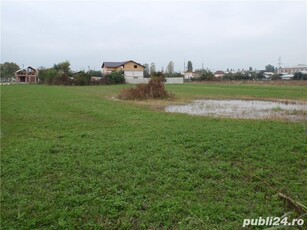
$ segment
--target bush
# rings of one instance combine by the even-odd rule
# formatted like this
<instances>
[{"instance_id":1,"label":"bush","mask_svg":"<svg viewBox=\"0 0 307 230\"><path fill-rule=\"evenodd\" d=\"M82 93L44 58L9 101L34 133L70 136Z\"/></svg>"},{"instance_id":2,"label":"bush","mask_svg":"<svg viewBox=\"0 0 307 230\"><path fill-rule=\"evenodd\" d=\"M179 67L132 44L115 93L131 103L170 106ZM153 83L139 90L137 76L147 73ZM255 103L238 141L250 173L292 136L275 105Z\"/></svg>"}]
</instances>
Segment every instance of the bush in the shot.
<instances>
[{"instance_id":1,"label":"bush","mask_svg":"<svg viewBox=\"0 0 307 230\"><path fill-rule=\"evenodd\" d=\"M58 85L70 85L70 81L67 75L63 73L61 73L59 72L53 79L53 80L51 84Z\"/></svg>"},{"instance_id":2,"label":"bush","mask_svg":"<svg viewBox=\"0 0 307 230\"><path fill-rule=\"evenodd\" d=\"M229 72L231 73L226 73L223 78L225 80L248 80L253 78L247 73L243 73L237 72L238 73L233 73Z\"/></svg>"},{"instance_id":3,"label":"bush","mask_svg":"<svg viewBox=\"0 0 307 230\"><path fill-rule=\"evenodd\" d=\"M181 78L184 76L180 73L166 73L165 76L167 78Z\"/></svg>"},{"instance_id":4,"label":"bush","mask_svg":"<svg viewBox=\"0 0 307 230\"><path fill-rule=\"evenodd\" d=\"M109 84L124 84L125 82L125 80L123 72L113 72L110 74L105 76L106 80L108 83Z\"/></svg>"},{"instance_id":5,"label":"bush","mask_svg":"<svg viewBox=\"0 0 307 230\"><path fill-rule=\"evenodd\" d=\"M162 77L153 77L155 78L151 78L148 84L140 84L136 86L136 88L123 89L120 94L119 97L121 99L130 100L134 100L155 99L164 99L172 97L172 96L173 95L166 91L165 87L164 86L164 80L166 80Z\"/></svg>"},{"instance_id":6,"label":"bush","mask_svg":"<svg viewBox=\"0 0 307 230\"><path fill-rule=\"evenodd\" d=\"M50 84L52 84L54 79L54 77L55 79L58 73L55 69L51 68L47 69L40 69L38 73L38 76L41 83Z\"/></svg>"},{"instance_id":7,"label":"bush","mask_svg":"<svg viewBox=\"0 0 307 230\"><path fill-rule=\"evenodd\" d=\"M76 85L82 86L85 85L89 85L91 78L89 75L89 74L83 72L79 73L75 78L74 83Z\"/></svg>"},{"instance_id":8,"label":"bush","mask_svg":"<svg viewBox=\"0 0 307 230\"><path fill-rule=\"evenodd\" d=\"M273 74L271 78L271 80L281 80L282 79L280 74Z\"/></svg>"},{"instance_id":9,"label":"bush","mask_svg":"<svg viewBox=\"0 0 307 230\"><path fill-rule=\"evenodd\" d=\"M199 77L191 78L191 81L210 81L217 80L214 77L213 73L210 71L205 71L203 72L197 72L201 75Z\"/></svg>"}]
</instances>

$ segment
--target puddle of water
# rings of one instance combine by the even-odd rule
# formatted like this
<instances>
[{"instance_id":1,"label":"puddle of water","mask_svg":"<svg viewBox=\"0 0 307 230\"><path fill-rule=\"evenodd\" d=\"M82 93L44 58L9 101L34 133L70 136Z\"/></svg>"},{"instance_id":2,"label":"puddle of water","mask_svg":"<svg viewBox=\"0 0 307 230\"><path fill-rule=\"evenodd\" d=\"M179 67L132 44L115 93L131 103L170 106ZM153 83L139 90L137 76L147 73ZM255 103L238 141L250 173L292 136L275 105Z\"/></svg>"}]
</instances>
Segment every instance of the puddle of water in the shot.
<instances>
[{"instance_id":1,"label":"puddle of water","mask_svg":"<svg viewBox=\"0 0 307 230\"><path fill-rule=\"evenodd\" d=\"M167 106L165 109L166 112L183 113L193 115L207 116L218 117L239 118L248 119L284 119L292 121L299 121L304 120L304 113L306 117L307 107L307 103L299 102L294 102L288 103L267 101L249 100L196 100L189 104L185 105L181 105Z\"/></svg>"}]
</instances>

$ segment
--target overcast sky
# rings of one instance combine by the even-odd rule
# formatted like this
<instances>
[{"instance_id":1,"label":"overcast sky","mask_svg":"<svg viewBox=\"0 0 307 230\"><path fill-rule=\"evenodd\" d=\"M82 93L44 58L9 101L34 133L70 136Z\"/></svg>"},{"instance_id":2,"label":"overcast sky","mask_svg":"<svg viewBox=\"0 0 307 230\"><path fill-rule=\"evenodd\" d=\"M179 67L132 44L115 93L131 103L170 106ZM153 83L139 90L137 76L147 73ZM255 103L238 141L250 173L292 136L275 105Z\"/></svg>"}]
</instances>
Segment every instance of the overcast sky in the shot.
<instances>
[{"instance_id":1,"label":"overcast sky","mask_svg":"<svg viewBox=\"0 0 307 230\"><path fill-rule=\"evenodd\" d=\"M265 65L270 64L277 66L279 55L284 66L293 66L299 64L307 64L306 26L306 1L176 1L171 1L41 1L1 1L1 62L16 62L19 66L50 67L55 63L67 60L70 61L72 69L76 70L99 69L104 61L123 61L131 59L142 64L154 62L159 70L171 61L175 62L175 71L183 71L184 61L191 60L194 68L201 68L203 59L204 68L227 70L227 68L238 69L251 67L263 70Z\"/></svg>"}]
</instances>

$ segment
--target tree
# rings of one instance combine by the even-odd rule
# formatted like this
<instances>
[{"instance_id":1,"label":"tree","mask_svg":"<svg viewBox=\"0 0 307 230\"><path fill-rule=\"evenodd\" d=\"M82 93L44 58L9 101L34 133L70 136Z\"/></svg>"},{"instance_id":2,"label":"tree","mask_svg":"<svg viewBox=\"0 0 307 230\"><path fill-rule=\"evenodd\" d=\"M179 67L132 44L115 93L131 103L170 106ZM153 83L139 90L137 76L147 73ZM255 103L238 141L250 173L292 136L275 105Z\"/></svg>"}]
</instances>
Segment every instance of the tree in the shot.
<instances>
[{"instance_id":1,"label":"tree","mask_svg":"<svg viewBox=\"0 0 307 230\"><path fill-rule=\"evenodd\" d=\"M102 77L102 72L97 70L88 70L87 74L91 77Z\"/></svg>"},{"instance_id":2,"label":"tree","mask_svg":"<svg viewBox=\"0 0 307 230\"><path fill-rule=\"evenodd\" d=\"M144 76L145 78L149 78L150 76L150 72L149 74L150 70L149 64L145 63L144 66Z\"/></svg>"},{"instance_id":3,"label":"tree","mask_svg":"<svg viewBox=\"0 0 307 230\"><path fill-rule=\"evenodd\" d=\"M66 75L69 75L70 73L70 63L69 61L65 61L57 64L54 64L53 68L57 70L58 72L61 71Z\"/></svg>"},{"instance_id":4,"label":"tree","mask_svg":"<svg viewBox=\"0 0 307 230\"><path fill-rule=\"evenodd\" d=\"M256 78L258 79L262 79L266 77L264 76L263 72L260 72L256 74Z\"/></svg>"},{"instance_id":5,"label":"tree","mask_svg":"<svg viewBox=\"0 0 307 230\"><path fill-rule=\"evenodd\" d=\"M303 74L302 72L296 72L294 75L293 79L296 80L307 80L307 74Z\"/></svg>"},{"instance_id":6,"label":"tree","mask_svg":"<svg viewBox=\"0 0 307 230\"><path fill-rule=\"evenodd\" d=\"M1 72L0 77L1 75L1 79L6 79L6 80L10 78L15 77L15 72L21 68L15 63L11 62L6 62L2 64L0 64Z\"/></svg>"},{"instance_id":7,"label":"tree","mask_svg":"<svg viewBox=\"0 0 307 230\"><path fill-rule=\"evenodd\" d=\"M240 72L234 73L228 72L230 73L226 73L223 78L225 80L246 80L250 79L250 75L248 73L244 73Z\"/></svg>"},{"instance_id":8,"label":"tree","mask_svg":"<svg viewBox=\"0 0 307 230\"><path fill-rule=\"evenodd\" d=\"M208 80L206 81L214 80L214 74L210 71L205 71L201 74L200 79L201 80Z\"/></svg>"},{"instance_id":9,"label":"tree","mask_svg":"<svg viewBox=\"0 0 307 230\"><path fill-rule=\"evenodd\" d=\"M81 86L84 85L89 85L91 78L91 76L89 74L84 72L85 71L81 71L77 74L76 75L76 76L74 80L74 84L77 85Z\"/></svg>"},{"instance_id":10,"label":"tree","mask_svg":"<svg viewBox=\"0 0 307 230\"><path fill-rule=\"evenodd\" d=\"M48 84L52 84L58 73L58 71L57 70L53 68L45 69L41 68L43 69L39 69L38 74L39 72L38 76L41 82L44 83Z\"/></svg>"},{"instance_id":11,"label":"tree","mask_svg":"<svg viewBox=\"0 0 307 230\"><path fill-rule=\"evenodd\" d=\"M192 63L191 61L188 61L187 66L187 71L189 72L193 72L193 68Z\"/></svg>"},{"instance_id":12,"label":"tree","mask_svg":"<svg viewBox=\"0 0 307 230\"><path fill-rule=\"evenodd\" d=\"M53 68L58 72L57 76L53 79L53 84L60 85L69 85L70 83L69 77L72 75L70 68L70 63L69 61L65 61L57 64L54 64Z\"/></svg>"},{"instance_id":13,"label":"tree","mask_svg":"<svg viewBox=\"0 0 307 230\"><path fill-rule=\"evenodd\" d=\"M163 72L162 71L158 71L151 74L152 77L160 77L164 78L165 77Z\"/></svg>"},{"instance_id":14,"label":"tree","mask_svg":"<svg viewBox=\"0 0 307 230\"><path fill-rule=\"evenodd\" d=\"M270 65L265 66L265 71L268 72L274 72L275 71L275 67L269 64Z\"/></svg>"},{"instance_id":15,"label":"tree","mask_svg":"<svg viewBox=\"0 0 307 230\"><path fill-rule=\"evenodd\" d=\"M150 68L150 75L152 75L156 72L156 68L155 63L151 63Z\"/></svg>"},{"instance_id":16,"label":"tree","mask_svg":"<svg viewBox=\"0 0 307 230\"><path fill-rule=\"evenodd\" d=\"M249 71L252 71L254 69L251 67L249 67Z\"/></svg>"},{"instance_id":17,"label":"tree","mask_svg":"<svg viewBox=\"0 0 307 230\"><path fill-rule=\"evenodd\" d=\"M171 60L171 63L170 61L167 67L166 72L166 73L170 74L174 73L174 64Z\"/></svg>"},{"instance_id":18,"label":"tree","mask_svg":"<svg viewBox=\"0 0 307 230\"><path fill-rule=\"evenodd\" d=\"M167 73L163 76L165 76L165 78L170 78L183 77L183 75L182 74L177 72L172 72L174 73Z\"/></svg>"},{"instance_id":19,"label":"tree","mask_svg":"<svg viewBox=\"0 0 307 230\"><path fill-rule=\"evenodd\" d=\"M257 75L255 71L251 72L249 77L251 80L255 80L257 77Z\"/></svg>"},{"instance_id":20,"label":"tree","mask_svg":"<svg viewBox=\"0 0 307 230\"><path fill-rule=\"evenodd\" d=\"M281 79L281 74L274 74L271 76L271 80L281 80L282 78Z\"/></svg>"}]
</instances>

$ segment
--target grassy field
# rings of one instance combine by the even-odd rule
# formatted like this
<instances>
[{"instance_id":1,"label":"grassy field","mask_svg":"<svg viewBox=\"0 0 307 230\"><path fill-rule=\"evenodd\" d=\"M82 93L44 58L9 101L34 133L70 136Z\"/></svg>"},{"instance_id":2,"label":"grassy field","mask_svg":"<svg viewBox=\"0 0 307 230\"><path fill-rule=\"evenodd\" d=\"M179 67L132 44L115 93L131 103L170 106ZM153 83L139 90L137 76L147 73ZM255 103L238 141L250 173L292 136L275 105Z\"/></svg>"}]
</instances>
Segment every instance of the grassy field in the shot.
<instances>
[{"instance_id":1,"label":"grassy field","mask_svg":"<svg viewBox=\"0 0 307 230\"><path fill-rule=\"evenodd\" d=\"M203 84L168 85L169 90L175 94L175 100L163 102L129 102L117 100L115 97L124 86L64 87L29 85L1 86L1 229L34 229L38 228L57 229L240 229L245 218L253 218L282 215L293 210L276 195L281 192L306 205L307 201L307 178L306 167L307 139L306 122L295 123L275 121L220 119L166 113L156 108L166 104L178 103L201 98L243 98L300 100L307 101L307 89L302 86L276 86Z\"/></svg>"}]
</instances>

